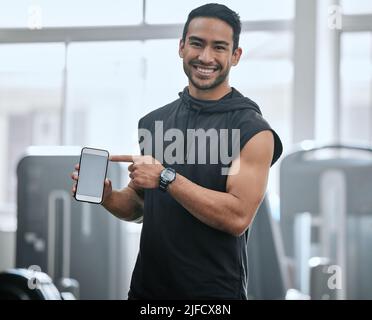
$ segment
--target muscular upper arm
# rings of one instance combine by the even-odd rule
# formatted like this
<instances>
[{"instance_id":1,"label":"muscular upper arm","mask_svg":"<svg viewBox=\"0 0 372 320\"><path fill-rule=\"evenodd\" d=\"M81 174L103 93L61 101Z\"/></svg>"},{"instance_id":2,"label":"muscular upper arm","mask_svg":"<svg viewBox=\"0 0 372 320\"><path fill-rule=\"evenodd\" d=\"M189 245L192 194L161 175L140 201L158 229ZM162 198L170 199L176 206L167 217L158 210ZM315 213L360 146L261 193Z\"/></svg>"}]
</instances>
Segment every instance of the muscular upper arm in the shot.
<instances>
[{"instance_id":1,"label":"muscular upper arm","mask_svg":"<svg viewBox=\"0 0 372 320\"><path fill-rule=\"evenodd\" d=\"M273 133L268 130L260 132L251 138L245 145L241 151L238 159L234 160L230 169L229 173L235 173L228 176L226 188L227 192L239 199L242 207L242 211L244 215L245 226L248 227L252 220L265 194L271 162L273 157L274 147L274 140Z\"/></svg>"}]
</instances>

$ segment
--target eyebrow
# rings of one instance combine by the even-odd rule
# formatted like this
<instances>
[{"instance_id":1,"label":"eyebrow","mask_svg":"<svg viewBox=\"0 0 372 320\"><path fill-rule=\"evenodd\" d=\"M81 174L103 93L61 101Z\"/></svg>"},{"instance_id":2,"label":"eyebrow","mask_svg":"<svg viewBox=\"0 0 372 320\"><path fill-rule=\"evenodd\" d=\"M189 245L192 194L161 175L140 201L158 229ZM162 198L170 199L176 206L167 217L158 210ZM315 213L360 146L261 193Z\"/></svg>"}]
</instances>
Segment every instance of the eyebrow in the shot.
<instances>
[{"instance_id":1,"label":"eyebrow","mask_svg":"<svg viewBox=\"0 0 372 320\"><path fill-rule=\"evenodd\" d=\"M198 41L204 43L207 42L201 38L195 36L191 36L187 39L189 39L189 41ZM216 40L218 41L213 41L214 44L219 45L224 45L229 46L229 43L225 41L221 40Z\"/></svg>"}]
</instances>

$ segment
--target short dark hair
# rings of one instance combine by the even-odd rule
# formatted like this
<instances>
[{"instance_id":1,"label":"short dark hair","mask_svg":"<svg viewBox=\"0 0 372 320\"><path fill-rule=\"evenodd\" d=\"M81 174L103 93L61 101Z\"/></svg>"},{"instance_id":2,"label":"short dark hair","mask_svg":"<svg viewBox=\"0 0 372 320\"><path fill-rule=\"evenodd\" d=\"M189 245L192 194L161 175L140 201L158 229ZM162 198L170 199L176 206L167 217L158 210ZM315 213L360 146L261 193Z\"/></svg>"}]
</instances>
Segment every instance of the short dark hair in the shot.
<instances>
[{"instance_id":1,"label":"short dark hair","mask_svg":"<svg viewBox=\"0 0 372 320\"><path fill-rule=\"evenodd\" d=\"M201 6L192 10L189 14L183 30L182 41L185 42L186 40L186 36L190 22L195 18L199 17L203 17L216 18L221 20L225 22L232 27L233 31L233 52L239 45L239 39L241 31L241 23L239 15L235 12L224 5L215 3L210 3Z\"/></svg>"}]
</instances>

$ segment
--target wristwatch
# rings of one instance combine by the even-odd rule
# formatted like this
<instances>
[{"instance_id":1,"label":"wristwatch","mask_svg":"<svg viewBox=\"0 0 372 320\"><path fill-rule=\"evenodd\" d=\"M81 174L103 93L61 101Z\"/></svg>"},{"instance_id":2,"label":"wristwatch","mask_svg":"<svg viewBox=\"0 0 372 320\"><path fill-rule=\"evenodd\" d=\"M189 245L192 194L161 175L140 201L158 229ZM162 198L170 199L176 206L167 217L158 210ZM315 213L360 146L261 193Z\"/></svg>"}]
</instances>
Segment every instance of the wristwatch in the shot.
<instances>
[{"instance_id":1,"label":"wristwatch","mask_svg":"<svg viewBox=\"0 0 372 320\"><path fill-rule=\"evenodd\" d=\"M164 192L166 192L168 185L173 182L176 178L176 171L172 168L166 168L161 171L159 183L159 189Z\"/></svg>"}]
</instances>

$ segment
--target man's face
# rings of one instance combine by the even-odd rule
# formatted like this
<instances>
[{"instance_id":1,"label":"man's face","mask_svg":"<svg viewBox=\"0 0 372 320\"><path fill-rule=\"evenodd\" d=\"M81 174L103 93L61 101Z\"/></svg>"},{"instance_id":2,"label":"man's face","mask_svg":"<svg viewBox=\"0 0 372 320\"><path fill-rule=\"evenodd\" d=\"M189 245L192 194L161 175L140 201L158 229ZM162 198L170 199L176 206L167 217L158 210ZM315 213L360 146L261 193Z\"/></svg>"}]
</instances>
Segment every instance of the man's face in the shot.
<instances>
[{"instance_id":1,"label":"man's face","mask_svg":"<svg viewBox=\"0 0 372 320\"><path fill-rule=\"evenodd\" d=\"M241 55L241 49L237 48L233 54L233 29L228 24L221 20L214 18L209 18L199 17L191 20L185 40L186 42L180 41L179 53L181 58L183 58L183 68L191 84L200 90L209 90L218 87L219 85L228 81L228 76L231 66L237 64Z\"/></svg>"}]
</instances>

